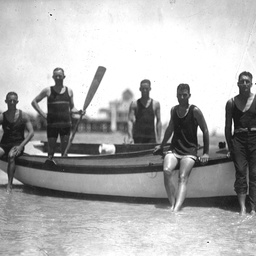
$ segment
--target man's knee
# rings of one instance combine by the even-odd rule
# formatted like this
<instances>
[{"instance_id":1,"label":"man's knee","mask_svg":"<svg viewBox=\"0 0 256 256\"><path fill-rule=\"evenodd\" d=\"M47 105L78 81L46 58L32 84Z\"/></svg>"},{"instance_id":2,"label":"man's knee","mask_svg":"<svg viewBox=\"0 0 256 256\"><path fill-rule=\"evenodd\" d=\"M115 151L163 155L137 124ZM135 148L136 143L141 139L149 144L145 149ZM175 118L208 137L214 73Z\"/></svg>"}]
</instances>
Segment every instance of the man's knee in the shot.
<instances>
[{"instance_id":1,"label":"man's knee","mask_svg":"<svg viewBox=\"0 0 256 256\"><path fill-rule=\"evenodd\" d=\"M166 175L172 175L174 171L178 164L178 160L176 158L173 154L167 154L164 159L163 170Z\"/></svg>"},{"instance_id":2,"label":"man's knee","mask_svg":"<svg viewBox=\"0 0 256 256\"><path fill-rule=\"evenodd\" d=\"M172 176L175 172L176 171L175 168L168 166L167 166L163 168L164 175L168 176Z\"/></svg>"},{"instance_id":3,"label":"man's knee","mask_svg":"<svg viewBox=\"0 0 256 256\"><path fill-rule=\"evenodd\" d=\"M12 151L10 151L8 155L8 161L14 161L15 160L15 156L16 156L14 152Z\"/></svg>"},{"instance_id":4,"label":"man's knee","mask_svg":"<svg viewBox=\"0 0 256 256\"><path fill-rule=\"evenodd\" d=\"M164 174L168 176L172 174L172 172L171 168L167 167L164 167L163 170Z\"/></svg>"}]
</instances>

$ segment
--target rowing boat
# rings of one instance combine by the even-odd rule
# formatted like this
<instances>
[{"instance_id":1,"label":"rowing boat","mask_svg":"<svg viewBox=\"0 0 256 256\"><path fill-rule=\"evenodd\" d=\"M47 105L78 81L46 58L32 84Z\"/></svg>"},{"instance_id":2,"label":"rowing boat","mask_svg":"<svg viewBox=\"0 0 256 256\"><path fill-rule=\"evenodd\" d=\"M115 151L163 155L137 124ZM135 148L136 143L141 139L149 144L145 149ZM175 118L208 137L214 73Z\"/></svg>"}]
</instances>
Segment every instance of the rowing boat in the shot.
<instances>
[{"instance_id":1,"label":"rowing boat","mask_svg":"<svg viewBox=\"0 0 256 256\"><path fill-rule=\"evenodd\" d=\"M147 149L143 151L118 154L113 154L86 156L55 157L56 165L49 165L45 163L46 156L40 155L24 155L18 158L16 162L16 167L15 178L23 184L46 189L90 195L117 196L126 197L149 198L166 198L166 193L163 180L163 160L162 156L149 154ZM224 154L217 152L209 161L207 165L202 165L197 161L189 178L187 197L192 198L209 197L228 196L235 195L233 188L235 174L233 164ZM0 159L0 169L6 172L7 166L7 159ZM177 173L175 178L178 179Z\"/></svg>"}]
</instances>

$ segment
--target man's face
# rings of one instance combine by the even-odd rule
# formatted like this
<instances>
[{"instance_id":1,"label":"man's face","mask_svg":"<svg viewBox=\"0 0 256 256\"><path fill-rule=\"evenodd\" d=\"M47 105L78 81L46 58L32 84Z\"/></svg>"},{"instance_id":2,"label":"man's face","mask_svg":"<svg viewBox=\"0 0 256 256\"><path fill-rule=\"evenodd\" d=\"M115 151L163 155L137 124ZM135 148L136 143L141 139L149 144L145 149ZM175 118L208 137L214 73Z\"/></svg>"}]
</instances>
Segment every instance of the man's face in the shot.
<instances>
[{"instance_id":1,"label":"man's face","mask_svg":"<svg viewBox=\"0 0 256 256\"><path fill-rule=\"evenodd\" d=\"M142 94L149 94L150 90L151 90L151 86L147 83L142 83L140 87L140 90Z\"/></svg>"},{"instance_id":2,"label":"man's face","mask_svg":"<svg viewBox=\"0 0 256 256\"><path fill-rule=\"evenodd\" d=\"M252 81L250 77L245 75L244 75L242 76L241 76L239 81L238 82L238 86L240 90L245 91L250 91L250 89L252 86Z\"/></svg>"},{"instance_id":3,"label":"man's face","mask_svg":"<svg viewBox=\"0 0 256 256\"><path fill-rule=\"evenodd\" d=\"M58 71L54 71L53 75L53 79L56 81L57 80L62 80L66 77L65 76L62 70L56 70Z\"/></svg>"},{"instance_id":4,"label":"man's face","mask_svg":"<svg viewBox=\"0 0 256 256\"><path fill-rule=\"evenodd\" d=\"M187 89L183 90L178 90L177 93L177 97L179 104L187 104L190 97L191 96Z\"/></svg>"},{"instance_id":5,"label":"man's face","mask_svg":"<svg viewBox=\"0 0 256 256\"><path fill-rule=\"evenodd\" d=\"M16 107L16 106L18 102L18 97L15 95L9 95L5 101L7 103L8 107L9 108Z\"/></svg>"}]
</instances>

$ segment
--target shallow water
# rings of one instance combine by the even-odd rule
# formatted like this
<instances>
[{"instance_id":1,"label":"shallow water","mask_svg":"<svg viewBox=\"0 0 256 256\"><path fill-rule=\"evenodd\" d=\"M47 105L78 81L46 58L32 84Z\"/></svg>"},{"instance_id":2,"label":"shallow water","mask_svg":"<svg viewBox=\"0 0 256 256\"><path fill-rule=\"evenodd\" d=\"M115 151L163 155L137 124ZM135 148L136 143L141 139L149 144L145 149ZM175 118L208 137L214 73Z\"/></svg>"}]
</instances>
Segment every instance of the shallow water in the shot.
<instances>
[{"instance_id":1,"label":"shallow water","mask_svg":"<svg viewBox=\"0 0 256 256\"><path fill-rule=\"evenodd\" d=\"M74 196L31 188L15 182L12 194L5 193L7 180L6 174L0 171L0 255L91 255L256 255L256 218L249 215L239 217L236 198L229 198L198 200L186 200L182 211L177 214L171 213L167 200L146 201L138 201L103 198L89 198Z\"/></svg>"},{"instance_id":2,"label":"shallow water","mask_svg":"<svg viewBox=\"0 0 256 256\"><path fill-rule=\"evenodd\" d=\"M186 200L183 210L177 214L171 214L167 201L143 202L115 200L108 201L63 195L58 193L42 191L15 183L12 194L5 193L7 179L2 171L0 177L1 182L0 189L0 255L255 255L256 249L255 241L256 237L256 218L249 215L242 217L238 215L236 200L230 199L218 199L206 201Z\"/></svg>"}]
</instances>

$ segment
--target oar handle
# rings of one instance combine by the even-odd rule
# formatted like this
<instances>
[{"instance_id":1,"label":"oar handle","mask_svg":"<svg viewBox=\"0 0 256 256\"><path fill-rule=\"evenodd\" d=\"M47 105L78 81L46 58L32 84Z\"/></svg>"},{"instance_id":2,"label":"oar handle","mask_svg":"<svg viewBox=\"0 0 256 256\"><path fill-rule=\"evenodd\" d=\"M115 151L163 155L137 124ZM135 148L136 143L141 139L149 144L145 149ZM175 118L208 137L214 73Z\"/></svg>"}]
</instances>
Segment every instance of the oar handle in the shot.
<instances>
[{"instance_id":1,"label":"oar handle","mask_svg":"<svg viewBox=\"0 0 256 256\"><path fill-rule=\"evenodd\" d=\"M80 117L77 121L73 131L72 132L71 136L68 142L68 144L66 148L63 156L67 156L68 151L72 143L74 138L80 122L82 119L82 115L80 115Z\"/></svg>"}]
</instances>

